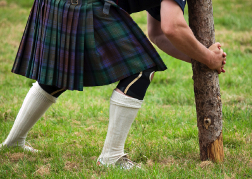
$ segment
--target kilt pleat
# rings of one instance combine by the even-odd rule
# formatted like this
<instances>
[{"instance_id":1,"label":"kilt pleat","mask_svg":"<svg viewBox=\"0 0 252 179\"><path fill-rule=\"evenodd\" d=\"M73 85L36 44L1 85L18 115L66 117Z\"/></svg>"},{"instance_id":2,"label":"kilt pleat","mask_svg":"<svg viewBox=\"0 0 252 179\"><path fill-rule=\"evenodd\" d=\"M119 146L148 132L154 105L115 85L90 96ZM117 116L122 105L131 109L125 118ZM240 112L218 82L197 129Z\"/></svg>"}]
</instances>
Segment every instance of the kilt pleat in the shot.
<instances>
[{"instance_id":1,"label":"kilt pleat","mask_svg":"<svg viewBox=\"0 0 252 179\"><path fill-rule=\"evenodd\" d=\"M59 6L60 6L59 8L60 10L58 14L58 22L57 26L58 26L57 30L58 34L58 40L57 38L59 50L58 51L58 56L57 61L59 65L57 65L57 75L58 75L57 79L58 79L56 83L58 84L55 86L64 86L64 77L65 57L65 52L64 50L65 48L66 34L62 32L66 32L67 24L67 19L68 11L67 7L65 9L65 6L67 6L66 3L63 3L63 1L60 1Z\"/></svg>"},{"instance_id":2,"label":"kilt pleat","mask_svg":"<svg viewBox=\"0 0 252 179\"><path fill-rule=\"evenodd\" d=\"M56 8L53 3L53 1L52 0L50 4L48 1L46 1L44 9L45 14L47 18L45 18L45 21L43 25L44 26L44 38L42 41L43 46L42 49L40 67L39 73L42 75L39 75L38 81L45 81L43 82L48 83L52 82L49 80L52 79L52 76L51 76L53 72L52 68L53 68L55 62L54 59L55 55L55 51L53 48L55 45L55 37L53 33L54 23L53 25L54 16L54 12Z\"/></svg>"},{"instance_id":3,"label":"kilt pleat","mask_svg":"<svg viewBox=\"0 0 252 179\"><path fill-rule=\"evenodd\" d=\"M44 3L42 2L38 3L35 3L35 7L32 13L36 14L34 15L36 16L30 16L35 23L31 25L33 25L32 29L30 30L34 29L34 33L30 32L29 35L32 42L30 42L32 45L30 48L26 47L26 50L29 50L29 48L31 53L33 53L29 56L31 57L30 59L35 59L33 60L29 60L28 61L29 57L28 55L23 61L26 61L30 63L30 65L28 69L26 71L26 76L32 78L37 78L39 73L39 66L38 61L41 48L41 44L42 45L40 40L42 32L42 28L41 27L43 23L42 22L42 16L39 15L39 8L44 6ZM22 50L18 51L21 52L22 52ZM26 42L27 43L29 44L29 42ZM22 41L21 44L23 43ZM24 34L26 34L25 32ZM29 20L28 21L29 23ZM36 27L38 28L35 28Z\"/></svg>"},{"instance_id":4,"label":"kilt pleat","mask_svg":"<svg viewBox=\"0 0 252 179\"><path fill-rule=\"evenodd\" d=\"M166 67L154 48L147 38L130 16L122 9L112 2L109 15L103 13L103 0L80 0L78 5L71 4L69 0L35 0L22 38L12 70L12 72L37 80L40 83L47 85L52 85L65 89L82 91L84 86L97 86L106 85L112 83L149 68L156 66L158 71L166 70Z\"/></svg>"}]
</instances>

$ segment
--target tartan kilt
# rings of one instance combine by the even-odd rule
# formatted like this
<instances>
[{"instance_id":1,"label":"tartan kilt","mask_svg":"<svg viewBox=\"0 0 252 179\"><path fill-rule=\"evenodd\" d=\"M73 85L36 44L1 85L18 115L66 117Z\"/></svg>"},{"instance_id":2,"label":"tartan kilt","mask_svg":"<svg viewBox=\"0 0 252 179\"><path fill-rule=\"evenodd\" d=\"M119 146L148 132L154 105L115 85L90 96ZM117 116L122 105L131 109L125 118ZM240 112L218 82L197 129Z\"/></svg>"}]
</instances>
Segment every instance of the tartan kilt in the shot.
<instances>
[{"instance_id":1,"label":"tartan kilt","mask_svg":"<svg viewBox=\"0 0 252 179\"><path fill-rule=\"evenodd\" d=\"M167 68L152 45L142 31L127 13L113 2L107 0L111 5L108 16L103 13L104 4L103 0L79 0L78 4L72 4L70 0L35 0L20 44L12 70L13 73L19 74L35 80L42 84L55 86L66 89L82 91L84 86L96 86L107 85L144 70L157 65L157 71L162 71Z\"/></svg>"}]
</instances>

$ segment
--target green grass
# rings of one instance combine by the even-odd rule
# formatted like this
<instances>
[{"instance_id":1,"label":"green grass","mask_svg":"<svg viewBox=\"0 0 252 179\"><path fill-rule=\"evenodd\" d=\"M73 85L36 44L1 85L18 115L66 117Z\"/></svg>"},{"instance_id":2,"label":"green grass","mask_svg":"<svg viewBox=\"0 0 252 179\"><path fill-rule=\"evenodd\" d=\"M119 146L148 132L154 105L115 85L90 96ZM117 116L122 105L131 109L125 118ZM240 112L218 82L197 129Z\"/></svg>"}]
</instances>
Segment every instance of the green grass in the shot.
<instances>
[{"instance_id":1,"label":"green grass","mask_svg":"<svg viewBox=\"0 0 252 179\"><path fill-rule=\"evenodd\" d=\"M252 55L252 26L251 1L243 0L213 0L216 34L216 41L221 42L228 55L225 74L219 76L223 106L223 130L225 161L220 164L213 164L203 167L199 157L198 133L194 100L192 73L191 65L172 58L158 50L168 68L165 72L156 73L153 81L146 95L144 103L133 124L126 141L125 152L129 153L132 160L143 164L145 171L137 170L125 171L115 168L98 167L95 162L102 149L106 135L108 120L109 97L117 84L93 88L84 88L84 92L68 91L58 99L57 104L53 105L29 133L27 140L36 148L43 151L38 154L27 153L19 149L6 149L0 151L0 178L117 178L252 178L252 89L252 65L251 61ZM8 4L0 7L0 142L6 138L12 126L19 109L26 94L34 81L14 74L10 72L32 3L32 0L8 0ZM132 15L146 33L146 13L142 12ZM185 18L189 17L185 12Z\"/></svg>"}]
</instances>

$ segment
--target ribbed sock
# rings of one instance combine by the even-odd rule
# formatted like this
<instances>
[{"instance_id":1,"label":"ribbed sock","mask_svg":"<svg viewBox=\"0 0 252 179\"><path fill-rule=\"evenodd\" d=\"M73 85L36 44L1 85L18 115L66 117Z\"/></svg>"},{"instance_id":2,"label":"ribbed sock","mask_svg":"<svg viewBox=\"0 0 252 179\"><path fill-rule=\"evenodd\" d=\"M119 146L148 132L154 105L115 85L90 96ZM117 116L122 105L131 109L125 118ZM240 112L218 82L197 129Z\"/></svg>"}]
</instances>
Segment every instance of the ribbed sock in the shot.
<instances>
[{"instance_id":1,"label":"ribbed sock","mask_svg":"<svg viewBox=\"0 0 252 179\"><path fill-rule=\"evenodd\" d=\"M125 155L124 151L124 147L125 141L132 123L133 123L138 111L141 107L142 101L134 98L128 97L115 91L114 91L111 98L110 103L109 125L107 134L103 149L101 154L98 159L102 159L103 164L114 164L118 159L124 155Z\"/></svg>"},{"instance_id":2,"label":"ribbed sock","mask_svg":"<svg viewBox=\"0 0 252 179\"><path fill-rule=\"evenodd\" d=\"M33 84L33 85L27 94L25 98L21 108L17 116L13 126L6 140L4 141L3 145L12 146L21 146L21 147L25 145L25 140L28 132L32 127L40 118L51 105L56 102L56 98L47 93L41 88L37 82Z\"/></svg>"}]
</instances>

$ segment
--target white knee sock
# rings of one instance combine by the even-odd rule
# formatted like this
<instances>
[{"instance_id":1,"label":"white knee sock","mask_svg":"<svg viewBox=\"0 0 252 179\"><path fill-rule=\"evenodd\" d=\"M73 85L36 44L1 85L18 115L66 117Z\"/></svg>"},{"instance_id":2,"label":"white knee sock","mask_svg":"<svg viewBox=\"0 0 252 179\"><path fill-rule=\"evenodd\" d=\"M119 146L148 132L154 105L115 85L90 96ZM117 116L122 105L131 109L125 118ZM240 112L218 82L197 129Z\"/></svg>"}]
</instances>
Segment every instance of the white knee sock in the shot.
<instances>
[{"instance_id":1,"label":"white knee sock","mask_svg":"<svg viewBox=\"0 0 252 179\"><path fill-rule=\"evenodd\" d=\"M12 146L19 146L23 147L25 144L25 140L28 132L32 127L52 104L56 102L56 98L47 93L41 88L37 82L33 84L33 85L25 98L21 108L17 116L13 126L7 138L4 142L3 145Z\"/></svg>"},{"instance_id":2,"label":"white knee sock","mask_svg":"<svg viewBox=\"0 0 252 179\"><path fill-rule=\"evenodd\" d=\"M109 123L108 130L103 150L98 160L101 159L104 164L114 164L121 156L125 155L124 152L124 144L130 128L132 123L134 120L137 114L139 108L141 108L142 100L140 100L133 98L128 97L115 91L114 91L111 98L110 104L110 108Z\"/></svg>"}]
</instances>

